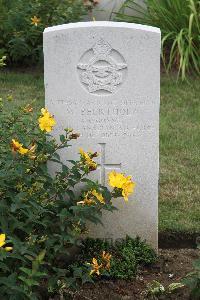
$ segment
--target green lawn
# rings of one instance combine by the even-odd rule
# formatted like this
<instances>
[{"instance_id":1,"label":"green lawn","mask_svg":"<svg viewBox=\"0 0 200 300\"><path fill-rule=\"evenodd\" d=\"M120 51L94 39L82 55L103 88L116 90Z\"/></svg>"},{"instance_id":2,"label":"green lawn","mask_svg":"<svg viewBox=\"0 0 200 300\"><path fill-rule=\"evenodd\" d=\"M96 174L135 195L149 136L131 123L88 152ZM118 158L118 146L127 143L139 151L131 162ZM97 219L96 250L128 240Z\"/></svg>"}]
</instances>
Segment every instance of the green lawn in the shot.
<instances>
[{"instance_id":1,"label":"green lawn","mask_svg":"<svg viewBox=\"0 0 200 300\"><path fill-rule=\"evenodd\" d=\"M159 213L160 231L200 233L200 79L191 80L190 84L184 83L176 84L175 79L163 76L161 83L161 103L160 126L160 196ZM43 75L37 73L29 74L9 72L0 72L0 97L6 98L7 94L12 94L14 98L13 102L8 103L9 109L18 104L28 103L35 99L37 106L42 107L44 100Z\"/></svg>"},{"instance_id":2,"label":"green lawn","mask_svg":"<svg viewBox=\"0 0 200 300\"><path fill-rule=\"evenodd\" d=\"M191 80L190 84L183 83L177 84L173 81L163 77L161 84L161 104L160 127L160 204L159 208L160 224L160 230L177 231L196 232L200 233L200 80Z\"/></svg>"}]
</instances>

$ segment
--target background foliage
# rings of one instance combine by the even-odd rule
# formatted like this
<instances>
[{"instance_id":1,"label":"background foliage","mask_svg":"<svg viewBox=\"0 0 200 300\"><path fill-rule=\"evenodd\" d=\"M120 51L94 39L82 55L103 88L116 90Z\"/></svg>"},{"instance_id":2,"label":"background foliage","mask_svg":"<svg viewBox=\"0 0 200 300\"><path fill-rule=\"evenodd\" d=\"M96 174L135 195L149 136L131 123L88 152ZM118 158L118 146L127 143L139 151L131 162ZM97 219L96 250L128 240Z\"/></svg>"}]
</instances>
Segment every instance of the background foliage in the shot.
<instances>
[{"instance_id":1,"label":"background foliage","mask_svg":"<svg viewBox=\"0 0 200 300\"><path fill-rule=\"evenodd\" d=\"M175 68L178 72L178 76L180 75L182 79L185 79L187 74L192 72L200 75L200 0L147 0L145 1L147 9L140 5L134 0L126 0L124 5L116 17L118 21L123 21L144 24L158 27L161 29L162 37L162 59L167 72L173 68Z\"/></svg>"},{"instance_id":2,"label":"background foliage","mask_svg":"<svg viewBox=\"0 0 200 300\"><path fill-rule=\"evenodd\" d=\"M82 0L27 0L0 0L0 55L7 55L7 63L29 65L35 64L42 59L42 34L45 28L54 25L79 21L93 8L94 4L93 0L86 1ZM31 20L35 15L40 22L33 24Z\"/></svg>"}]
</instances>

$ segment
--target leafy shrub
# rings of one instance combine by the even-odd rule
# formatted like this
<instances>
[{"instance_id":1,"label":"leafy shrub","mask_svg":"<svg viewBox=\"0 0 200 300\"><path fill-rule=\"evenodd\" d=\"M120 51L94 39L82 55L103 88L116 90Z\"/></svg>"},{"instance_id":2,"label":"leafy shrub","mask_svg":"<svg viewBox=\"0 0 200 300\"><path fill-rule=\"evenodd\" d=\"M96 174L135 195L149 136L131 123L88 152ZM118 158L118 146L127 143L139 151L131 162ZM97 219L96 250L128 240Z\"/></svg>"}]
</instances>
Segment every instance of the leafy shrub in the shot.
<instances>
[{"instance_id":1,"label":"leafy shrub","mask_svg":"<svg viewBox=\"0 0 200 300\"><path fill-rule=\"evenodd\" d=\"M182 283L189 287L191 291L191 299L196 300L200 299L200 258L193 263L194 269L194 271L189 273L182 281ZM200 249L200 246L199 247Z\"/></svg>"},{"instance_id":2,"label":"leafy shrub","mask_svg":"<svg viewBox=\"0 0 200 300\"><path fill-rule=\"evenodd\" d=\"M6 55L9 63L26 64L32 65L38 62L42 59L42 34L45 28L54 25L79 21L92 9L96 2L92 0L85 1L83 0L38 0L20 0L16 1L0 0L0 55Z\"/></svg>"},{"instance_id":3,"label":"leafy shrub","mask_svg":"<svg viewBox=\"0 0 200 300\"><path fill-rule=\"evenodd\" d=\"M124 5L117 16L117 20L144 24L159 27L162 33L162 59L167 72L173 68L176 68L182 79L185 79L187 74L193 71L200 76L200 0L146 0L146 5L147 9L135 2L135 0L126 0ZM132 9L134 17L130 12ZM127 14L127 8L129 9Z\"/></svg>"},{"instance_id":4,"label":"leafy shrub","mask_svg":"<svg viewBox=\"0 0 200 300\"><path fill-rule=\"evenodd\" d=\"M0 283L1 299L45 299L53 294L58 293L63 296L67 289L82 282L91 281L91 275L97 272L95 261L91 264L85 264L69 268L69 256L73 247L80 244L80 236L87 231L87 222L99 223L103 209L113 211L112 199L124 195L125 199L133 190L134 186L129 177L112 172L112 191L94 181L88 179L88 174L98 168L95 160L97 153L86 152L80 149L80 157L78 161L61 162L59 155L60 151L66 151L72 141L77 139L79 135L68 128L60 137L59 141L52 138L49 134L56 122L53 117L46 109L42 109L40 116L30 104L12 111L4 109L6 99L1 99L0 114L0 239ZM55 164L57 171L53 177L49 174L47 164ZM81 183L83 187L79 192L74 193L74 188ZM109 268L109 262L101 266L101 271ZM117 186L121 182L117 179L123 177L123 185ZM46 296L40 296L45 290ZM106 254L105 259L110 258ZM116 185L114 181L116 177Z\"/></svg>"},{"instance_id":5,"label":"leafy shrub","mask_svg":"<svg viewBox=\"0 0 200 300\"><path fill-rule=\"evenodd\" d=\"M81 252L77 258L78 262L77 266L81 265L85 262L90 262L95 257L97 261L102 262L102 255L103 251L111 255L110 262L110 269L105 275L113 278L124 279L129 279L133 278L136 274L139 266L151 264L156 261L156 255L153 249L144 242L137 238L133 239L127 236L126 239L122 239L114 244L110 243L109 241L97 239L87 239L82 243L83 245Z\"/></svg>"}]
</instances>

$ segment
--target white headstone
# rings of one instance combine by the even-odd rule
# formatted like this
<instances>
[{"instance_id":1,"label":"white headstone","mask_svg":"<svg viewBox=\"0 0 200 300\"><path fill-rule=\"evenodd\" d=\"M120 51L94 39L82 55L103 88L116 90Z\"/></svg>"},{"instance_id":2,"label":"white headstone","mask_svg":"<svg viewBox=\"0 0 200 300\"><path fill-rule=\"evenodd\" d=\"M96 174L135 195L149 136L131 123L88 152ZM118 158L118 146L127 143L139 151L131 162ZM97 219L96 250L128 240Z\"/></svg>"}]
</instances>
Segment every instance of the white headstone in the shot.
<instances>
[{"instance_id":1,"label":"white headstone","mask_svg":"<svg viewBox=\"0 0 200 300\"><path fill-rule=\"evenodd\" d=\"M99 1L98 5L96 5L92 12L87 16L84 19L88 21L88 20L92 20L92 18L95 18L96 21L107 21L114 20L116 16L116 12L117 14L125 2L125 0L99 0ZM139 15L139 12L141 8L137 6L137 4L141 5L144 9L145 7L145 5L144 0L135 0L135 6L133 6L136 10L128 8L125 9L125 14L132 15Z\"/></svg>"},{"instance_id":2,"label":"white headstone","mask_svg":"<svg viewBox=\"0 0 200 300\"><path fill-rule=\"evenodd\" d=\"M113 170L131 175L136 183L135 195L131 196L127 204L122 198L113 201L119 210L112 213L108 212L104 213L103 218L104 228L100 225L91 227L90 236L93 237L117 239L129 235L133 237L137 235L146 240L156 248L157 244L158 224L158 181L159 159L159 110L160 66L160 29L136 24L108 22L87 22L56 26L46 29L44 33L45 94L46 104L51 113L55 115L57 125L53 133L56 137L64 128L71 127L76 131L81 133L81 137L62 155L63 160L79 158L78 152L80 147L87 151L91 149L100 153L98 160L99 166L95 174L102 184L106 184L109 172Z\"/></svg>"},{"instance_id":3,"label":"white headstone","mask_svg":"<svg viewBox=\"0 0 200 300\"><path fill-rule=\"evenodd\" d=\"M92 13L92 14L97 21L99 21L112 20L115 16L115 15L119 10L122 6L124 4L125 0L100 0L98 5L95 8Z\"/></svg>"}]
</instances>

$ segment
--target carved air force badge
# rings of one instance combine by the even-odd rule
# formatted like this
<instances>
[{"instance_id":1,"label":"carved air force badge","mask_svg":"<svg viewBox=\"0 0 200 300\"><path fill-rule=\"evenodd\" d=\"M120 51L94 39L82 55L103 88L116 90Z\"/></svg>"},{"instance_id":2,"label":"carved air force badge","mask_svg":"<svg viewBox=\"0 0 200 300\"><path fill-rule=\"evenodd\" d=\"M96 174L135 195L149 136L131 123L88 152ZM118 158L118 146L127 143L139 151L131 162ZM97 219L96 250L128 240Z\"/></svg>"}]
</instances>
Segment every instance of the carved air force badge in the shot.
<instances>
[{"instance_id":1,"label":"carved air force badge","mask_svg":"<svg viewBox=\"0 0 200 300\"><path fill-rule=\"evenodd\" d=\"M79 72L79 77L82 84L88 91L90 93L95 93L100 95L105 94L111 94L115 92L118 87L122 84L125 79L127 69L127 65L124 59L120 53L114 49L106 42L101 38L93 47L84 53L79 62L77 68Z\"/></svg>"}]
</instances>

